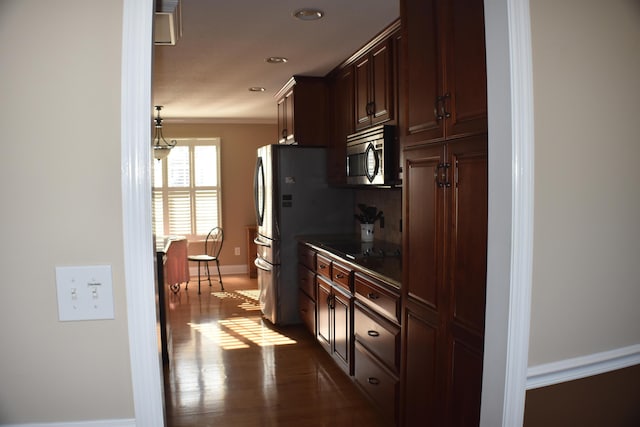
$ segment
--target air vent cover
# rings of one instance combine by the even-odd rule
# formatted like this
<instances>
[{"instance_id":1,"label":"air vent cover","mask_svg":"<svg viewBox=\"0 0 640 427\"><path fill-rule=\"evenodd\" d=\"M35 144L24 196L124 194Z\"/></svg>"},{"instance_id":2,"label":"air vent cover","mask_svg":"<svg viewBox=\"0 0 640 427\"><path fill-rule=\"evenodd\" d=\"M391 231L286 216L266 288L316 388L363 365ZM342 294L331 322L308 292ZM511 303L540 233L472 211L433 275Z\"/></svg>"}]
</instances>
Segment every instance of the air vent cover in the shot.
<instances>
[{"instance_id":1,"label":"air vent cover","mask_svg":"<svg viewBox=\"0 0 640 427\"><path fill-rule=\"evenodd\" d=\"M181 36L182 32L181 6L179 0L162 0L159 5L159 7L154 16L154 45L175 45Z\"/></svg>"}]
</instances>

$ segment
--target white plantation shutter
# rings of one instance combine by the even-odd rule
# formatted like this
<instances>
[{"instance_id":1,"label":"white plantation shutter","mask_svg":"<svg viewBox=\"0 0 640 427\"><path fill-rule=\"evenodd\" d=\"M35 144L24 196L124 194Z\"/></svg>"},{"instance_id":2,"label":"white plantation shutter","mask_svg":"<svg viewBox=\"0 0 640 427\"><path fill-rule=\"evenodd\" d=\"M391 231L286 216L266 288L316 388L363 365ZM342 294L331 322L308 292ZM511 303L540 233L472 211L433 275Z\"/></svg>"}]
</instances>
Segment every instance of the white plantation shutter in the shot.
<instances>
[{"instance_id":1,"label":"white plantation shutter","mask_svg":"<svg viewBox=\"0 0 640 427\"><path fill-rule=\"evenodd\" d=\"M220 219L219 158L219 139L213 140L179 140L178 145L171 150L168 157L160 161L154 160L153 175L153 219L154 231L158 236L175 235L184 235L191 240L204 238L212 227L221 226Z\"/></svg>"}]
</instances>

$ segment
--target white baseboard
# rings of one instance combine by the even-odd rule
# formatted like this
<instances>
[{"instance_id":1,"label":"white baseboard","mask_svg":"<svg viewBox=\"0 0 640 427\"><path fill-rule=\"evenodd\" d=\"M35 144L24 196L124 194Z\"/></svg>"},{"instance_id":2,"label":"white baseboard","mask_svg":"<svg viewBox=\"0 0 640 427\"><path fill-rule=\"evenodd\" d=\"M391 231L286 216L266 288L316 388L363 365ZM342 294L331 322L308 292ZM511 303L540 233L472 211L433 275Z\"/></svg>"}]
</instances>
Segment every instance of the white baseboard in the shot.
<instances>
[{"instance_id":1,"label":"white baseboard","mask_svg":"<svg viewBox=\"0 0 640 427\"><path fill-rule=\"evenodd\" d=\"M532 389L547 386L609 372L620 369L640 364L640 344L629 346L599 353L568 359L550 363L529 367L527 371L527 380L526 389Z\"/></svg>"},{"instance_id":2,"label":"white baseboard","mask_svg":"<svg viewBox=\"0 0 640 427\"><path fill-rule=\"evenodd\" d=\"M248 267L245 263L241 265L224 265L220 267L220 271L221 275L248 274ZM198 270L197 266L190 266L189 271L191 277L198 277ZM210 273L215 276L217 275L215 263L210 264ZM207 274L203 266L201 274Z\"/></svg>"},{"instance_id":3,"label":"white baseboard","mask_svg":"<svg viewBox=\"0 0 640 427\"><path fill-rule=\"evenodd\" d=\"M114 420L100 420L88 421L66 422L44 423L13 424L0 424L0 427L136 427L136 423L135 419L116 419Z\"/></svg>"}]
</instances>

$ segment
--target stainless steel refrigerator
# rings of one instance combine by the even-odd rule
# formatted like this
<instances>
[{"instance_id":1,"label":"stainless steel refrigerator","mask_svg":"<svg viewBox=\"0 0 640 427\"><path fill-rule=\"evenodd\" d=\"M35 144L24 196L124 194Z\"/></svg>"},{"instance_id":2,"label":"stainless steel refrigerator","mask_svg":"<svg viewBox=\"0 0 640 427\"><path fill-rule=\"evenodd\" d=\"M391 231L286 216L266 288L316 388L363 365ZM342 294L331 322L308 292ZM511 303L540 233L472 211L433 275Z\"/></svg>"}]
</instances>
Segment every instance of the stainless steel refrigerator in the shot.
<instances>
[{"instance_id":1,"label":"stainless steel refrigerator","mask_svg":"<svg viewBox=\"0 0 640 427\"><path fill-rule=\"evenodd\" d=\"M297 236L302 235L332 233L353 233L354 222L353 193L352 189L328 187L326 171L326 149L319 147L308 147L293 145L268 145L258 148L254 182L254 192L257 226L257 255L255 262L258 272L259 300L264 318L277 325L299 323L297 271Z\"/></svg>"}]
</instances>

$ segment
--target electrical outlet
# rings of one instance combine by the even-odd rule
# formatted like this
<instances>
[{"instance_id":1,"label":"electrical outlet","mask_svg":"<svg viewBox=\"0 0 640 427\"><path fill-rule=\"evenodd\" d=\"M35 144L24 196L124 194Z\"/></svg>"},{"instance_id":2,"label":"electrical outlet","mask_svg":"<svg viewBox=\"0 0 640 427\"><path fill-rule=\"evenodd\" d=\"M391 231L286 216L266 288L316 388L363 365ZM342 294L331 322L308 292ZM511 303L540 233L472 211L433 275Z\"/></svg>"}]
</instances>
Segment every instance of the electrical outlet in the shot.
<instances>
[{"instance_id":1,"label":"electrical outlet","mask_svg":"<svg viewBox=\"0 0 640 427\"><path fill-rule=\"evenodd\" d=\"M86 266L56 267L56 278L59 318L60 321L114 319L114 307L111 265L99 265L97 266Z\"/></svg>"},{"instance_id":2,"label":"electrical outlet","mask_svg":"<svg viewBox=\"0 0 640 427\"><path fill-rule=\"evenodd\" d=\"M235 247L234 250L234 254L237 256L241 255L240 254L240 247Z\"/></svg>"}]
</instances>

